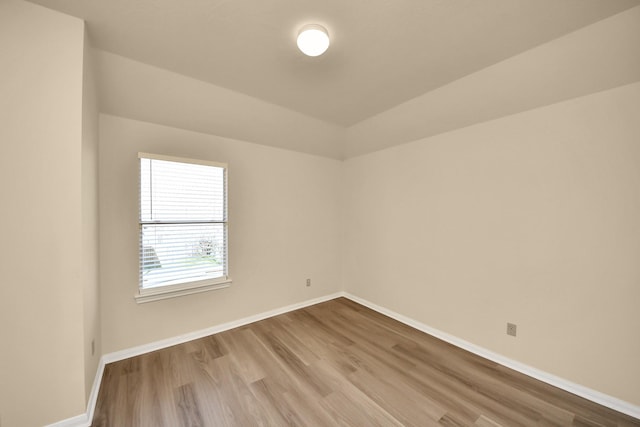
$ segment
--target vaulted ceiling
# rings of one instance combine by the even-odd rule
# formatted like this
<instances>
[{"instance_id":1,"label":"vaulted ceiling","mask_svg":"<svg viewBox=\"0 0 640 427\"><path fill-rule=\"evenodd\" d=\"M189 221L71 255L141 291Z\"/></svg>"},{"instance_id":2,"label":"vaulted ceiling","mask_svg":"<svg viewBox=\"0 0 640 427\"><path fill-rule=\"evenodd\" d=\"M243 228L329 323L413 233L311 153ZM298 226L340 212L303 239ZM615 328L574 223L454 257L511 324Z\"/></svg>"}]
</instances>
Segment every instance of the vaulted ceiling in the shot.
<instances>
[{"instance_id":1,"label":"vaulted ceiling","mask_svg":"<svg viewBox=\"0 0 640 427\"><path fill-rule=\"evenodd\" d=\"M637 0L281 0L30 0L35 3L84 19L93 45L99 49L248 95L342 127L348 127L414 98L551 40L640 4ZM328 29L332 43L325 55L316 58L306 57L296 49L295 40L299 27L306 23L320 23Z\"/></svg>"}]
</instances>

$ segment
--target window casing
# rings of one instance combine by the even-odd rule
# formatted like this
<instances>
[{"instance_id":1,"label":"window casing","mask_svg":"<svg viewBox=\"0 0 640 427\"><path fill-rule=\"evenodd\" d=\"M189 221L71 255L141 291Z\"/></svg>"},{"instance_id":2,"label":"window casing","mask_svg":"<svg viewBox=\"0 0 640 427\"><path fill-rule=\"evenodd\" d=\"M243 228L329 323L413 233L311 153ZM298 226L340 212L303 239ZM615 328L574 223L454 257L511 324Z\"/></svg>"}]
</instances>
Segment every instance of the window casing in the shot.
<instances>
[{"instance_id":1,"label":"window casing","mask_svg":"<svg viewBox=\"0 0 640 427\"><path fill-rule=\"evenodd\" d=\"M143 153L139 153L139 292L135 299L139 302L144 302L215 289L228 286L231 281L228 272L227 164Z\"/></svg>"}]
</instances>

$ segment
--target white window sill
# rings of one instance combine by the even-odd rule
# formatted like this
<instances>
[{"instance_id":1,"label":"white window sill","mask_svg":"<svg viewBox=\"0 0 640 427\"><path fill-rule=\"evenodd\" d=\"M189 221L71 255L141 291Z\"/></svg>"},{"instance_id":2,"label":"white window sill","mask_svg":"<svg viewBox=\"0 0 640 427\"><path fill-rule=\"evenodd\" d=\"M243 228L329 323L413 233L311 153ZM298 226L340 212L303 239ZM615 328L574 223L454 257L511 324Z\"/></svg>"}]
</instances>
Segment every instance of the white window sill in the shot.
<instances>
[{"instance_id":1,"label":"white window sill","mask_svg":"<svg viewBox=\"0 0 640 427\"><path fill-rule=\"evenodd\" d=\"M215 290L229 287L232 282L230 277L221 278L187 283L177 285L161 286L153 288L141 288L138 294L134 295L135 300L139 304L176 297Z\"/></svg>"}]
</instances>

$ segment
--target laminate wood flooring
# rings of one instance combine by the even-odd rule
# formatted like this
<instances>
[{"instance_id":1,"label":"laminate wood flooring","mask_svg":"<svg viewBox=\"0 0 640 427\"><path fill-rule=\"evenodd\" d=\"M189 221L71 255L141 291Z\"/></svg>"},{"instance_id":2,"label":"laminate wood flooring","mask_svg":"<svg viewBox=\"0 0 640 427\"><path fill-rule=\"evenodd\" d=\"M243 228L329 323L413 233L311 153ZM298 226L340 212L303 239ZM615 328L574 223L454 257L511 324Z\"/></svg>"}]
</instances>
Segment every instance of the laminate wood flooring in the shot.
<instances>
[{"instance_id":1,"label":"laminate wood flooring","mask_svg":"<svg viewBox=\"0 0 640 427\"><path fill-rule=\"evenodd\" d=\"M190 426L472 426L476 427L517 426L640 426L640 421L616 412L526 376L448 344L344 298L340 298L207 337L106 365L92 426Z\"/></svg>"}]
</instances>

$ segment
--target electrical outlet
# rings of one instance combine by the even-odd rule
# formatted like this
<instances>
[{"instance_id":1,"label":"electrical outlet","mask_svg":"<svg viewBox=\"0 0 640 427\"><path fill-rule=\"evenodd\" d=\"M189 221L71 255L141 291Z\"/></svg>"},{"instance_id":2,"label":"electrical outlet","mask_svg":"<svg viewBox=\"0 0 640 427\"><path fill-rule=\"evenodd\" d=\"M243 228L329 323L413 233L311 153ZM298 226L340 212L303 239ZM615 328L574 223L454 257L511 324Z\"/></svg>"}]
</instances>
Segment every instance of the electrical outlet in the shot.
<instances>
[{"instance_id":1,"label":"electrical outlet","mask_svg":"<svg viewBox=\"0 0 640 427\"><path fill-rule=\"evenodd\" d=\"M94 356L95 354L95 340L92 340L91 343L91 355Z\"/></svg>"},{"instance_id":2,"label":"electrical outlet","mask_svg":"<svg viewBox=\"0 0 640 427\"><path fill-rule=\"evenodd\" d=\"M309 287L311 286L311 279L306 279L306 286Z\"/></svg>"},{"instance_id":3,"label":"electrical outlet","mask_svg":"<svg viewBox=\"0 0 640 427\"><path fill-rule=\"evenodd\" d=\"M517 331L517 324L507 323L507 335L514 336L515 338Z\"/></svg>"}]
</instances>

